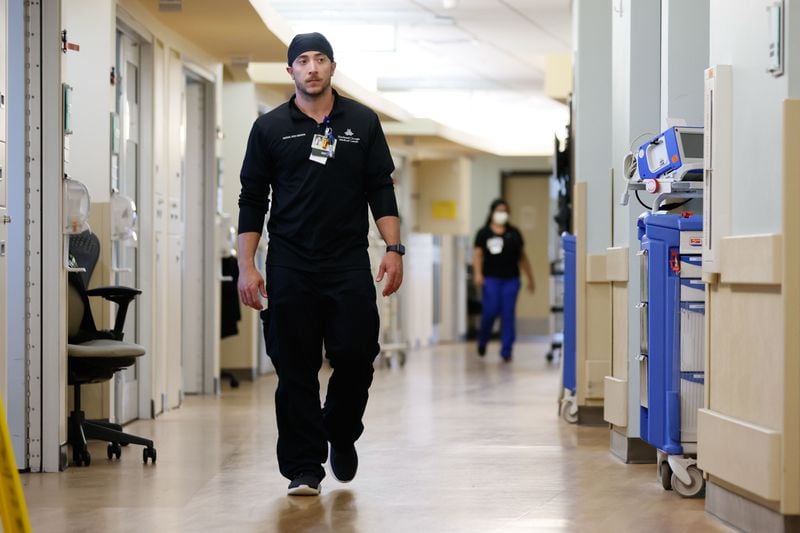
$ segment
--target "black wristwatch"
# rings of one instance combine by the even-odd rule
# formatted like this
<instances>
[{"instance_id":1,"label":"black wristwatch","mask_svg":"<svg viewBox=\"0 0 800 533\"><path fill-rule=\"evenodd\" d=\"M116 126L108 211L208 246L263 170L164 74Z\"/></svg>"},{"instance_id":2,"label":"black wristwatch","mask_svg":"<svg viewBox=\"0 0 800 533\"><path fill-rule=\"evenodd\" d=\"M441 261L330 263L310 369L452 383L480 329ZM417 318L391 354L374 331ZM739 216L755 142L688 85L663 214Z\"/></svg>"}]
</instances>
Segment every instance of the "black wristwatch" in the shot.
<instances>
[{"instance_id":1,"label":"black wristwatch","mask_svg":"<svg viewBox=\"0 0 800 533\"><path fill-rule=\"evenodd\" d=\"M405 255L405 248L403 244L396 244L394 245L387 245L386 248L387 253L390 252L395 252L399 254L401 256Z\"/></svg>"}]
</instances>

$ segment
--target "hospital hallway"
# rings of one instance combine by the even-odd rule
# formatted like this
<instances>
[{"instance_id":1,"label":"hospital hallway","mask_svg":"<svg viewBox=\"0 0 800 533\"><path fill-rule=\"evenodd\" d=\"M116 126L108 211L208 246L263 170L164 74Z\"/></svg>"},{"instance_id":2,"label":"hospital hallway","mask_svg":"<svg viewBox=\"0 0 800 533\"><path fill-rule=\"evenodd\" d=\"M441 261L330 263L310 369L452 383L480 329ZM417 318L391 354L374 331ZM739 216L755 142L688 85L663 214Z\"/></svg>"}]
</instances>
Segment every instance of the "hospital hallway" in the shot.
<instances>
[{"instance_id":1,"label":"hospital hallway","mask_svg":"<svg viewBox=\"0 0 800 533\"><path fill-rule=\"evenodd\" d=\"M546 343L518 343L512 364L502 364L494 342L483 360L476 356L472 344L452 344L412 351L404 368L377 368L365 422L366 431L357 444L360 460L359 472L352 484L339 484L330 474L323 480L321 497L286 497L287 482L278 472L275 455L276 434L273 401L276 377L270 375L236 389L225 386L221 396L189 396L180 409L126 426L129 431L154 438L158 446L158 464L143 466L139 447L125 447L121 461L106 460L105 443L91 441L92 467L70 467L65 473L22 475L33 531L53 533L64 531L137 532L141 531L324 532L659 531L729 531L705 512L703 499L684 499L673 493L665 493L656 480L655 465L622 465L609 451L608 428L569 425L557 416L558 366L545 363Z\"/></svg>"}]
</instances>

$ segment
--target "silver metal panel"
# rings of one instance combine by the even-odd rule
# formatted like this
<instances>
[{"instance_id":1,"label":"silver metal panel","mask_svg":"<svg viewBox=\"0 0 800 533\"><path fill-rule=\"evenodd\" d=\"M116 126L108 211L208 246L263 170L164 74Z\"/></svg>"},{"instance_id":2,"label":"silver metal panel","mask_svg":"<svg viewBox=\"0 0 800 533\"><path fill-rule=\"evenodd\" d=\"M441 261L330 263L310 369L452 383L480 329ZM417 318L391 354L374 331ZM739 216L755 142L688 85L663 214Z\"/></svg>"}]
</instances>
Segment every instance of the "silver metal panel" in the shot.
<instances>
[{"instance_id":1,"label":"silver metal panel","mask_svg":"<svg viewBox=\"0 0 800 533\"><path fill-rule=\"evenodd\" d=\"M648 323L649 319L648 304L646 303L639 304L640 326L640 354L645 355L649 355L649 330Z\"/></svg>"},{"instance_id":2,"label":"silver metal panel","mask_svg":"<svg viewBox=\"0 0 800 533\"><path fill-rule=\"evenodd\" d=\"M42 471L55 472L60 469L61 444L66 441L66 412L65 408L66 388L66 275L63 266L62 204L63 168L62 100L60 34L61 36L60 1L42 2L42 95L42 148L41 225L42 237L41 260L41 298L40 302L42 375L41 385L42 403Z\"/></svg>"},{"instance_id":3,"label":"silver metal panel","mask_svg":"<svg viewBox=\"0 0 800 533\"><path fill-rule=\"evenodd\" d=\"M26 215L26 299L26 356L28 364L29 403L28 420L29 451L29 468L35 472L41 471L43 466L42 453L42 359L41 337L42 333L42 235L40 230L42 221L42 139L40 133L42 125L42 93L41 89L42 73L41 61L42 49L42 13L40 4L25 3L26 33L26 50L25 99L26 165L25 173L28 178L26 197L27 210Z\"/></svg>"},{"instance_id":4,"label":"silver metal panel","mask_svg":"<svg viewBox=\"0 0 800 533\"><path fill-rule=\"evenodd\" d=\"M648 357L641 357L639 364L640 392L639 404L643 407L649 408L648 391L649 393L648 382Z\"/></svg>"},{"instance_id":5,"label":"silver metal panel","mask_svg":"<svg viewBox=\"0 0 800 533\"><path fill-rule=\"evenodd\" d=\"M640 271L640 302L649 302L648 286L649 280L649 254L647 250L643 250L638 254Z\"/></svg>"}]
</instances>

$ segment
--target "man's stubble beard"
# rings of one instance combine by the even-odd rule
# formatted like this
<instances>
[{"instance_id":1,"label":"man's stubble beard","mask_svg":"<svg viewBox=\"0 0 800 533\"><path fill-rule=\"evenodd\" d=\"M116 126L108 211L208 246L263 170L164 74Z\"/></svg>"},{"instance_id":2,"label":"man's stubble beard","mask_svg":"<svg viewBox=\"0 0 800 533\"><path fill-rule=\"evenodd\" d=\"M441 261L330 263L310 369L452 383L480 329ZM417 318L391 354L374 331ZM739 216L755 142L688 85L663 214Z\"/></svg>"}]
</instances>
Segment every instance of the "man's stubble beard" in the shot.
<instances>
[{"instance_id":1,"label":"man's stubble beard","mask_svg":"<svg viewBox=\"0 0 800 533\"><path fill-rule=\"evenodd\" d=\"M331 87L331 79L329 78L325 84L320 86L317 92L309 92L305 87L304 83L296 80L295 84L297 90L305 96L313 99L321 96L327 92L327 89Z\"/></svg>"}]
</instances>

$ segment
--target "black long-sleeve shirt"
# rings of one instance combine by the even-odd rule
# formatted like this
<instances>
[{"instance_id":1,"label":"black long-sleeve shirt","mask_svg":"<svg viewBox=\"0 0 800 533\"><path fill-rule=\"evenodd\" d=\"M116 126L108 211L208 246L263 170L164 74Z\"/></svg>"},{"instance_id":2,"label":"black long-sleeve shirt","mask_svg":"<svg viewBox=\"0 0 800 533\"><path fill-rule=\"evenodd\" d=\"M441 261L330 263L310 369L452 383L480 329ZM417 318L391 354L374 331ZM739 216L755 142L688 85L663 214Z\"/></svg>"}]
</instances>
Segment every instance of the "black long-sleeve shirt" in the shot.
<instances>
[{"instance_id":1,"label":"black long-sleeve shirt","mask_svg":"<svg viewBox=\"0 0 800 533\"><path fill-rule=\"evenodd\" d=\"M334 103L329 122L337 141L334 159L330 157L324 165L310 160L312 140L315 134L324 135L326 127L300 111L292 99L257 119L252 128L240 176L242 187L239 199L239 233L252 232L261 233L265 215L270 208L268 195L272 190L272 203L268 227L270 242L267 264L309 271L332 271L369 268L367 249L368 205L376 220L384 216L397 216L398 212L391 175L394 165L377 115L369 108L334 91Z\"/></svg>"}]
</instances>

